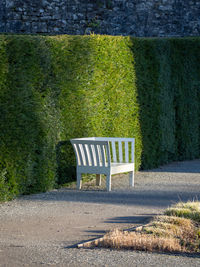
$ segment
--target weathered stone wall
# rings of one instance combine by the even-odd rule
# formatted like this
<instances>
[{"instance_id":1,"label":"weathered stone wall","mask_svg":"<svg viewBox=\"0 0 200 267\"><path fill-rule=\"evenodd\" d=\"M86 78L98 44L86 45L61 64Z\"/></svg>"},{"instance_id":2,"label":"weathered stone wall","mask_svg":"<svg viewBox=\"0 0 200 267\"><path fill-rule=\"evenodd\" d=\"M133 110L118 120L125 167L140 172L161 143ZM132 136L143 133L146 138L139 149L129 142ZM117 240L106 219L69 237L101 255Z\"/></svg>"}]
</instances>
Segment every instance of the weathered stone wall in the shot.
<instances>
[{"instance_id":1,"label":"weathered stone wall","mask_svg":"<svg viewBox=\"0 0 200 267\"><path fill-rule=\"evenodd\" d=\"M0 32L5 32L5 17L6 13L5 6L5 0L2 0L1 4L0 2Z\"/></svg>"},{"instance_id":2,"label":"weathered stone wall","mask_svg":"<svg viewBox=\"0 0 200 267\"><path fill-rule=\"evenodd\" d=\"M10 33L36 33L59 34L63 33L70 34L86 34L91 32L104 34L117 35L150 36L196 36L200 34L200 0L73 0L1 0L0 7L0 31Z\"/></svg>"}]
</instances>

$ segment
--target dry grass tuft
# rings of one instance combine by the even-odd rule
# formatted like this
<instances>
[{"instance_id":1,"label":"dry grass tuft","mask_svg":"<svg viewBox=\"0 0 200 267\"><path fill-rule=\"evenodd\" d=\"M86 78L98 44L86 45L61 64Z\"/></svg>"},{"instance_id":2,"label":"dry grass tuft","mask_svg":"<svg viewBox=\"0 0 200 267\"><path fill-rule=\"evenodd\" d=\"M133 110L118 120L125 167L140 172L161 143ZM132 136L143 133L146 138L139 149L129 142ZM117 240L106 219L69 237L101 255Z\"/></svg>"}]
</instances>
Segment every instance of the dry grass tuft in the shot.
<instances>
[{"instance_id":1,"label":"dry grass tuft","mask_svg":"<svg viewBox=\"0 0 200 267\"><path fill-rule=\"evenodd\" d=\"M178 251L188 251L197 249L198 245L197 239L197 228L195 224L191 219L181 218L173 216L158 216L150 223L142 228L142 232L145 232L154 236L167 238L176 240L181 246L181 250Z\"/></svg>"},{"instance_id":2,"label":"dry grass tuft","mask_svg":"<svg viewBox=\"0 0 200 267\"><path fill-rule=\"evenodd\" d=\"M190 219L180 218L173 216L157 216L159 217L155 217L153 221L144 227L143 226L143 231L150 233L157 236L170 237L186 238L187 235L189 238L194 235L194 224Z\"/></svg>"},{"instance_id":3,"label":"dry grass tuft","mask_svg":"<svg viewBox=\"0 0 200 267\"><path fill-rule=\"evenodd\" d=\"M171 251L175 252L180 251L181 247L179 243L176 239L162 237L158 237L143 233L135 232L124 232L119 230L115 230L111 232L107 234L106 234L101 242L99 242L98 246L100 246L119 249L120 248L132 249L146 251L163 251L167 252Z\"/></svg>"},{"instance_id":4,"label":"dry grass tuft","mask_svg":"<svg viewBox=\"0 0 200 267\"><path fill-rule=\"evenodd\" d=\"M107 234L102 238L96 241L90 242L89 246L96 246L114 248L120 249L121 248L140 250L144 251L175 252L200 252L200 202L189 202L185 203L179 203L170 208L166 210L163 216L157 216L148 224L144 226L136 228L134 231L127 231L115 230Z\"/></svg>"}]
</instances>

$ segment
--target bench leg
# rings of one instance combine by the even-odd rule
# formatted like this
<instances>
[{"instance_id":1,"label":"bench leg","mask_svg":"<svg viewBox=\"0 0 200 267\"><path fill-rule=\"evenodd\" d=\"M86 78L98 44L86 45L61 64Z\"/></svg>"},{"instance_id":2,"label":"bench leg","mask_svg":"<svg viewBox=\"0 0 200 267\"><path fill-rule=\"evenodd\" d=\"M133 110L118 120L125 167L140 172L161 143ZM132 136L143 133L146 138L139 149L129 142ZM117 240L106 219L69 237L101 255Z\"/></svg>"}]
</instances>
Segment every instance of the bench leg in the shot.
<instances>
[{"instance_id":1,"label":"bench leg","mask_svg":"<svg viewBox=\"0 0 200 267\"><path fill-rule=\"evenodd\" d=\"M107 191L111 191L111 174L107 174L106 177L106 187Z\"/></svg>"},{"instance_id":2,"label":"bench leg","mask_svg":"<svg viewBox=\"0 0 200 267\"><path fill-rule=\"evenodd\" d=\"M77 188L78 190L81 189L82 184L81 173L77 173Z\"/></svg>"},{"instance_id":3,"label":"bench leg","mask_svg":"<svg viewBox=\"0 0 200 267\"><path fill-rule=\"evenodd\" d=\"M129 178L129 185L130 187L134 187L134 171L132 171L131 173L130 171Z\"/></svg>"},{"instance_id":4,"label":"bench leg","mask_svg":"<svg viewBox=\"0 0 200 267\"><path fill-rule=\"evenodd\" d=\"M96 184L97 186L101 186L101 175L100 174L96 174Z\"/></svg>"}]
</instances>

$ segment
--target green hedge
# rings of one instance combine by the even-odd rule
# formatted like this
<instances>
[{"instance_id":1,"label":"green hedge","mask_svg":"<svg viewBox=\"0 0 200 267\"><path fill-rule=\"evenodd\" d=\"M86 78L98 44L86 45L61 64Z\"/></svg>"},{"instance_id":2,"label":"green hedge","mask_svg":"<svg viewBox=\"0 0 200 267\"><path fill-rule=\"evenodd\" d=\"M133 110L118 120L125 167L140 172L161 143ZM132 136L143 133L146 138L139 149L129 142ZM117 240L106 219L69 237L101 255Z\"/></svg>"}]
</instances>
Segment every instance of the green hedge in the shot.
<instances>
[{"instance_id":1,"label":"green hedge","mask_svg":"<svg viewBox=\"0 0 200 267\"><path fill-rule=\"evenodd\" d=\"M58 184L62 184L75 178L74 155L69 139L74 137L95 136L113 136L136 137L136 168L152 168L164 163L174 160L192 159L200 156L200 69L199 65L200 53L200 38L160 39L151 39L90 35L92 36L30 36L0 35L0 189L0 200L10 199L19 194L25 194L49 190Z\"/></svg>"},{"instance_id":2,"label":"green hedge","mask_svg":"<svg viewBox=\"0 0 200 267\"><path fill-rule=\"evenodd\" d=\"M200 38L177 38L167 39L132 39L133 44L132 49L135 61L135 68L137 80L136 84L137 86L138 100L142 141L142 154L141 156L142 168L152 168L171 161L176 160L192 159L200 157L200 67L199 63L200 57Z\"/></svg>"}]
</instances>

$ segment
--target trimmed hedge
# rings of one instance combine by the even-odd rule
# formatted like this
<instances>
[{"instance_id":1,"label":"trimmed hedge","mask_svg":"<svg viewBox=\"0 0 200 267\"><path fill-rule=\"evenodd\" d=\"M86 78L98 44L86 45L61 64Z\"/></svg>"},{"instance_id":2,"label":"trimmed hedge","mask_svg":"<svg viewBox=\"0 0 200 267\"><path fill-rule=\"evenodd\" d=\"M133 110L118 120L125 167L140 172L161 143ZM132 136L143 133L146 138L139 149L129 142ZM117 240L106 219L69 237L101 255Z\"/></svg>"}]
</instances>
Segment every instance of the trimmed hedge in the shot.
<instances>
[{"instance_id":1,"label":"trimmed hedge","mask_svg":"<svg viewBox=\"0 0 200 267\"><path fill-rule=\"evenodd\" d=\"M143 148L141 158L142 168L146 169L155 167L173 160L177 160L192 159L200 157L200 67L199 63L200 57L200 38L179 38L161 39L133 39L133 44L132 49L136 63L135 68L137 80L136 84L137 86L138 100L142 141Z\"/></svg>"},{"instance_id":2,"label":"trimmed hedge","mask_svg":"<svg viewBox=\"0 0 200 267\"><path fill-rule=\"evenodd\" d=\"M200 38L160 39L151 39L92 35L88 36L30 36L0 35L0 189L0 200L10 199L19 194L25 194L49 190L59 184L63 184L75 178L75 159L69 139L74 137L95 136L109 136L136 137L136 169L143 168L152 168L170 161L196 158L200 156L200 68L199 64L200 54Z\"/></svg>"}]
</instances>

